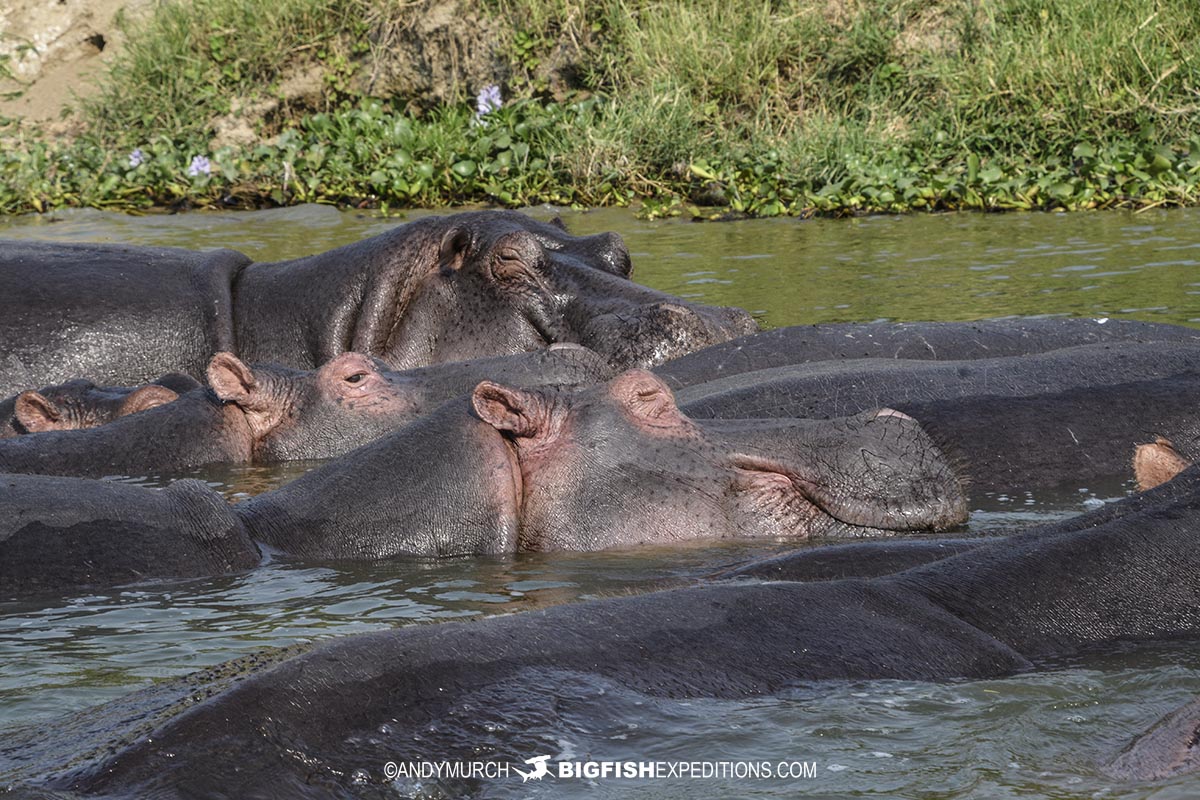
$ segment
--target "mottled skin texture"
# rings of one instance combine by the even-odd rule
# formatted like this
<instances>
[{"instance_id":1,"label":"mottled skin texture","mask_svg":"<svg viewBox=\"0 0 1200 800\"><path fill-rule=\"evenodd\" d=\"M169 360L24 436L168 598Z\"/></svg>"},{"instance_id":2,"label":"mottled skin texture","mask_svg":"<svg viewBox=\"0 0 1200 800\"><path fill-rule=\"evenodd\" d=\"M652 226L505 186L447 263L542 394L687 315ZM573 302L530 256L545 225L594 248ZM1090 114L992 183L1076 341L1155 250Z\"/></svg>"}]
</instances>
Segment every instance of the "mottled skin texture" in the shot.
<instances>
[{"instance_id":1,"label":"mottled skin texture","mask_svg":"<svg viewBox=\"0 0 1200 800\"><path fill-rule=\"evenodd\" d=\"M258 564L261 557L235 513L219 495L200 481L180 480L161 492L117 483L43 476L1 475L0 484L0 599L61 592L63 588L193 578L246 570Z\"/></svg>"},{"instance_id":2,"label":"mottled skin texture","mask_svg":"<svg viewBox=\"0 0 1200 800\"><path fill-rule=\"evenodd\" d=\"M1200 344L1200 333L1195 328L1129 320L1080 318L1076 319L1018 319L969 322L843 323L786 327L740 337L673 360L654 369L673 389L757 370L818 361L863 359L962 360L1036 354L1060 348L1107 342L1179 342Z\"/></svg>"},{"instance_id":3,"label":"mottled skin texture","mask_svg":"<svg viewBox=\"0 0 1200 800\"><path fill-rule=\"evenodd\" d=\"M744 374L679 390L680 405L690 416L707 418L739 415L832 417L879 405L891 406L915 418L960 462L973 492L1035 490L1061 484L1079 487L1099 479L1126 479L1134 445L1160 436L1187 443L1198 441L1200 426L1193 411L1200 394L1200 350L1193 345L1157 344L1091 345L1024 357L955 362L872 360L804 365Z\"/></svg>"},{"instance_id":4,"label":"mottled skin texture","mask_svg":"<svg viewBox=\"0 0 1200 800\"><path fill-rule=\"evenodd\" d=\"M1196 546L1200 497L1194 477L1186 491L1148 493L1092 516L1087 527L1047 526L889 577L820 582L719 583L612 599L596 600L477 621L418 626L337 639L230 686L180 712L173 706L136 737L106 730L107 744L96 743L101 760L66 773L43 756L38 766L48 785L89 795L121 797L388 797L381 765L388 760L496 758L513 761L528 757L528 744L564 725L554 692L587 678L661 698L748 698L816 680L995 678L1030 669L1038 663L1116 640L1139 641L1200 634L1200 550ZM572 696L571 714L604 713L605 693ZM10 759L20 761L20 745L9 744ZM488 733L487 724L505 724L502 734Z\"/></svg>"},{"instance_id":5,"label":"mottled skin texture","mask_svg":"<svg viewBox=\"0 0 1200 800\"><path fill-rule=\"evenodd\" d=\"M299 371L272 366L249 367L231 354L217 354L208 367L210 388L194 389L174 402L91 430L43 432L0 442L0 472L85 476L171 474L210 463L268 463L291 460L333 458L401 427L451 398L466 393L483 378L510 380L519 385L588 385L611 376L612 370L601 356L576 345L559 345L542 351L438 366L406 372L389 372L376 360L354 353L343 353L316 371Z\"/></svg>"},{"instance_id":6,"label":"mottled skin texture","mask_svg":"<svg viewBox=\"0 0 1200 800\"><path fill-rule=\"evenodd\" d=\"M587 391L523 390L483 381L474 391L470 404L450 403L417 423L305 475L283 488L238 505L252 536L274 547L311 558L382 558L402 555L441 556L520 551L591 550L686 539L738 536L863 536L882 532L940 529L965 521L966 510L957 476L917 423L901 414L873 411L843 420L732 420L699 424L680 414L666 386L648 372L634 370Z\"/></svg>"},{"instance_id":7,"label":"mottled skin texture","mask_svg":"<svg viewBox=\"0 0 1200 800\"><path fill-rule=\"evenodd\" d=\"M653 364L758 329L745 311L698 306L631 282L629 253L617 234L572 237L559 225L537 221L516 212L484 211L421 219L375 237L308 258L276 263L254 263L230 250L199 253L176 249L28 242L0 242L0 338L7 346L0 358L0 397L31 386L84 377L99 384L136 384L172 370L198 377L216 352L232 352L243 360L310 370L349 350L380 358L396 369L535 350L557 342L574 342L595 348L616 367Z\"/></svg>"},{"instance_id":8,"label":"mottled skin texture","mask_svg":"<svg viewBox=\"0 0 1200 800\"><path fill-rule=\"evenodd\" d=\"M191 377L177 373L169 373L148 384L138 387L103 387L86 380L73 380L64 384L29 390L0 402L0 438L9 438L29 433L57 430L76 430L100 426L120 417L172 402L181 394L199 387L200 383Z\"/></svg>"}]
</instances>

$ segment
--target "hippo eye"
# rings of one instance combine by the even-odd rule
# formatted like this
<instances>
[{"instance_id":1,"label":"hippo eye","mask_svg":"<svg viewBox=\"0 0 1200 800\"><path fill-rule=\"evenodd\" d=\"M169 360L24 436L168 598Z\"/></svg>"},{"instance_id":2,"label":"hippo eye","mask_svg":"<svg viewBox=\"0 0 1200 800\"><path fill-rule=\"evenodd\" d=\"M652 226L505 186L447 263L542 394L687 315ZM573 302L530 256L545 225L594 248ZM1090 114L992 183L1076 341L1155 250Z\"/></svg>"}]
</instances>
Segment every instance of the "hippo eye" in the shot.
<instances>
[{"instance_id":1,"label":"hippo eye","mask_svg":"<svg viewBox=\"0 0 1200 800\"><path fill-rule=\"evenodd\" d=\"M498 279L517 279L529 277L528 268L520 253L514 249L506 248L498 252L493 268L493 276Z\"/></svg>"},{"instance_id":2,"label":"hippo eye","mask_svg":"<svg viewBox=\"0 0 1200 800\"><path fill-rule=\"evenodd\" d=\"M363 372L359 372L349 376L345 378L345 381L352 384L356 384L361 382L367 377L367 373Z\"/></svg>"}]
</instances>

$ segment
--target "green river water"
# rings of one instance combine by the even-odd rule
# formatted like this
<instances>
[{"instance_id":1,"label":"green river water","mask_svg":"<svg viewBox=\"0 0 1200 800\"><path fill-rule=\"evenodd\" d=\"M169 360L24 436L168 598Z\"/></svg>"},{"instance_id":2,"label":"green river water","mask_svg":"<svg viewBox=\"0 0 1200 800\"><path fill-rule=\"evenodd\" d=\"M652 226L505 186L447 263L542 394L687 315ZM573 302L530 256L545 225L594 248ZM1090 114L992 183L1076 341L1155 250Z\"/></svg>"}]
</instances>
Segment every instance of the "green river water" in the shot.
<instances>
[{"instance_id":1,"label":"green river water","mask_svg":"<svg viewBox=\"0 0 1200 800\"><path fill-rule=\"evenodd\" d=\"M786 696L745 701L664 702L609 687L579 686L581 694L605 693L603 712L580 715L561 730L538 734L539 752L592 759L813 761L816 777L792 780L545 781L523 785L518 779L484 786L487 797L910 797L914 798L1085 797L1180 798L1200 796L1200 777L1147 786L1115 786L1095 766L1153 720L1200 689L1200 655L1192 645L1164 645L1132 652L1107 652L1005 680L935 684L889 681L798 687ZM560 212L575 234L614 230L624 235L634 257L636 280L701 302L747 307L767 326L843 321L962 320L1009 316L1061 315L1129 318L1200 326L1200 211L878 217L849 220L758 220L718 224L637 220L627 211ZM717 567L794 546L784 542L694 544L680 548L347 567L273 564L241 577L73 596L56 602L0 602L0 726L41 721L256 649L414 622L517 610L646 587L664 579L699 577ZM397 221L310 206L259 212L135 217L89 211L0 219L0 237L237 248L259 261L303 256L382 232ZM1061 495L1023 491L987 498L972 515L972 529L1060 518L1126 493L1127 485L1076 487ZM277 485L312 465L299 464L280 469L213 469L201 476L233 497ZM553 209L530 209L535 216L553 217Z\"/></svg>"}]
</instances>

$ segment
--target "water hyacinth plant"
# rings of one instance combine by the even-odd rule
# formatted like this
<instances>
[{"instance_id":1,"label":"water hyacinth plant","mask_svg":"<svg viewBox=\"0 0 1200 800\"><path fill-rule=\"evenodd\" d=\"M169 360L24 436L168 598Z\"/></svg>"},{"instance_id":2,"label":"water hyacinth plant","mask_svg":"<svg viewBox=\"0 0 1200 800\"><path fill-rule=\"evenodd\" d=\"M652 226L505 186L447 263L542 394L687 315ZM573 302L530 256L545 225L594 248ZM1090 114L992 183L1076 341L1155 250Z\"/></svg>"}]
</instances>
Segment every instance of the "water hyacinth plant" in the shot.
<instances>
[{"instance_id":1,"label":"water hyacinth plant","mask_svg":"<svg viewBox=\"0 0 1200 800\"><path fill-rule=\"evenodd\" d=\"M193 177L210 175L211 171L211 164L209 159L203 155L195 155L192 159L187 169L187 174Z\"/></svg>"},{"instance_id":2,"label":"water hyacinth plant","mask_svg":"<svg viewBox=\"0 0 1200 800\"><path fill-rule=\"evenodd\" d=\"M477 103L474 121L478 123L482 122L484 117L493 112L499 110L502 106L501 91L499 85L490 85L481 90L477 96Z\"/></svg>"},{"instance_id":3,"label":"water hyacinth plant","mask_svg":"<svg viewBox=\"0 0 1200 800\"><path fill-rule=\"evenodd\" d=\"M1194 89L1200 82L1200 4L1139 0L1101 5L1060 0L1004 0L994 3L929 3L913 0L836 4L839 13L818 13L805 1L749 4L696 0L651 4L606 0L487 0L477 6L505 80L433 108L410 96L371 97L376 54L365 26L339 52L335 20L392 20L412 4L360 0L278 0L280 16L266 27L258 0L199 0L157 5L153 23L128 40L131 58L114 69L108 92L86 107L84 135L64 141L0 118L0 214L81 205L128 208L241 207L316 202L385 209L467 203L608 205L640 202L647 215L682 214L699 218L973 209L1070 209L1200 204L1200 121ZM213 127L239 100L280 102L274 92L301 67L324 69L320 100L281 106L267 118L250 120L257 142L223 147ZM213 33L213 19L245 21L244 37Z\"/></svg>"}]
</instances>

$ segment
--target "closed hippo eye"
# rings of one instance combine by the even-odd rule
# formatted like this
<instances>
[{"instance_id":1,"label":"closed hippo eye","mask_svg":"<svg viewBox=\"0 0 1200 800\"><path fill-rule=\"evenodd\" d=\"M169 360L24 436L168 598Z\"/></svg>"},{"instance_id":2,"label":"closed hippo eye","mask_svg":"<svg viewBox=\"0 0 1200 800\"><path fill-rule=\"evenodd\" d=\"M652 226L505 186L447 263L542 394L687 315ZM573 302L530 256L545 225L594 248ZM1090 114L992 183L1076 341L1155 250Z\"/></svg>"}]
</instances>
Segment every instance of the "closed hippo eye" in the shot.
<instances>
[{"instance_id":1,"label":"closed hippo eye","mask_svg":"<svg viewBox=\"0 0 1200 800\"><path fill-rule=\"evenodd\" d=\"M497 255L493 265L493 277L499 280L510 280L529 279L533 277L521 253L514 248L503 248Z\"/></svg>"}]
</instances>

